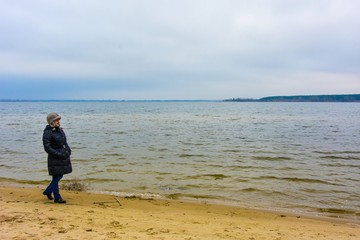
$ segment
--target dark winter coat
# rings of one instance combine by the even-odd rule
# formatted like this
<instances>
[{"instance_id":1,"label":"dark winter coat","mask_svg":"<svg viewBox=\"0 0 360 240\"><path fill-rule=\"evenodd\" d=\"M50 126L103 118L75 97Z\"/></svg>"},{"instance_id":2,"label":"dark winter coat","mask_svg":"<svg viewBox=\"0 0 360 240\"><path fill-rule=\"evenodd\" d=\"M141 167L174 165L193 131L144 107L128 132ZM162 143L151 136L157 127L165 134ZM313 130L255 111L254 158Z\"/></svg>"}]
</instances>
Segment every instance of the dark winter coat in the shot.
<instances>
[{"instance_id":1,"label":"dark winter coat","mask_svg":"<svg viewBox=\"0 0 360 240\"><path fill-rule=\"evenodd\" d=\"M60 175L67 174L72 172L72 167L70 159L71 150L67 142L65 134L62 128L54 128L47 125L44 131L43 138L43 145L45 150L48 154L48 169L49 175Z\"/></svg>"}]
</instances>

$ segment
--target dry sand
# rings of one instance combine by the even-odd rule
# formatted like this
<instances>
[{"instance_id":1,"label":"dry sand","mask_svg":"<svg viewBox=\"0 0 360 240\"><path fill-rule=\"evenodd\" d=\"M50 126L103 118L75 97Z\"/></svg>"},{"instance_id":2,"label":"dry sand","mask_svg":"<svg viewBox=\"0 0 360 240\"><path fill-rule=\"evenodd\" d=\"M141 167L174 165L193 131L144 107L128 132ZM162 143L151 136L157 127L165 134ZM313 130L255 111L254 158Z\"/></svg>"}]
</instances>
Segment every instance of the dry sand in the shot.
<instances>
[{"instance_id":1,"label":"dry sand","mask_svg":"<svg viewBox=\"0 0 360 240\"><path fill-rule=\"evenodd\" d=\"M147 200L136 198L115 198L114 196L93 194L83 192L79 193L66 191L61 191L68 204L55 204L42 195L42 190L38 188L0 187L0 239L117 239L235 239L258 240L264 239L279 240L317 239L356 240L360 239L360 223L347 223L331 220L317 219L244 209L235 207L167 200Z\"/></svg>"}]
</instances>

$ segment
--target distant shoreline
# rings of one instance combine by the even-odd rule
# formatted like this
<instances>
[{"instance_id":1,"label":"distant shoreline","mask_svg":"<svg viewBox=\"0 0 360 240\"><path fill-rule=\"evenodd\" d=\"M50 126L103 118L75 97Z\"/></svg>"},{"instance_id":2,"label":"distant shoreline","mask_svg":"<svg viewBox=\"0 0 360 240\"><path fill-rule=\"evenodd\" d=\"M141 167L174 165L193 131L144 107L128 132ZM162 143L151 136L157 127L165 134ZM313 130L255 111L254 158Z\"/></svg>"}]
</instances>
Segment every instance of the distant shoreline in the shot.
<instances>
[{"instance_id":1,"label":"distant shoreline","mask_svg":"<svg viewBox=\"0 0 360 240\"><path fill-rule=\"evenodd\" d=\"M360 102L360 94L345 94L343 95L306 95L284 96L271 96L258 99L247 99L237 98L227 99L223 101L230 102Z\"/></svg>"}]
</instances>

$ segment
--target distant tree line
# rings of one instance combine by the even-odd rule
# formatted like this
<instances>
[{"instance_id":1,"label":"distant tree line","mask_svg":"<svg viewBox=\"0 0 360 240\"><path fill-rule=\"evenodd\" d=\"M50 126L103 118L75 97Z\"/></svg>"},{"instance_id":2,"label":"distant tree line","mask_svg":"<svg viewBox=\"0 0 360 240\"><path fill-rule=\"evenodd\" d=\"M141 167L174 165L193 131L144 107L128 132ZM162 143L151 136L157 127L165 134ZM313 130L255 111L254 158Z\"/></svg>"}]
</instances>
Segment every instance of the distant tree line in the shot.
<instances>
[{"instance_id":1,"label":"distant tree line","mask_svg":"<svg viewBox=\"0 0 360 240\"><path fill-rule=\"evenodd\" d=\"M226 99L223 101L232 102L360 102L360 94L347 94L345 95L308 95L286 96L273 96L256 99L236 98Z\"/></svg>"}]
</instances>

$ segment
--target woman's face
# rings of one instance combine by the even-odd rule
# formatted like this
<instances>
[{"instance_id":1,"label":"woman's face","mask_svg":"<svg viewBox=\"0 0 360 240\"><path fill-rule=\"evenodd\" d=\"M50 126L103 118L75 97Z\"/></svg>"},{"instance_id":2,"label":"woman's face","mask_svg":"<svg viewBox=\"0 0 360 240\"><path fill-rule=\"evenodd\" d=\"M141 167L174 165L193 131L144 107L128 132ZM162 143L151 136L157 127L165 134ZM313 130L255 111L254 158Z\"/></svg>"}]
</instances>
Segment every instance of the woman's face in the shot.
<instances>
[{"instance_id":1,"label":"woman's face","mask_svg":"<svg viewBox=\"0 0 360 240\"><path fill-rule=\"evenodd\" d=\"M60 127L60 118L59 120L56 120L53 122L53 126L56 127Z\"/></svg>"}]
</instances>

